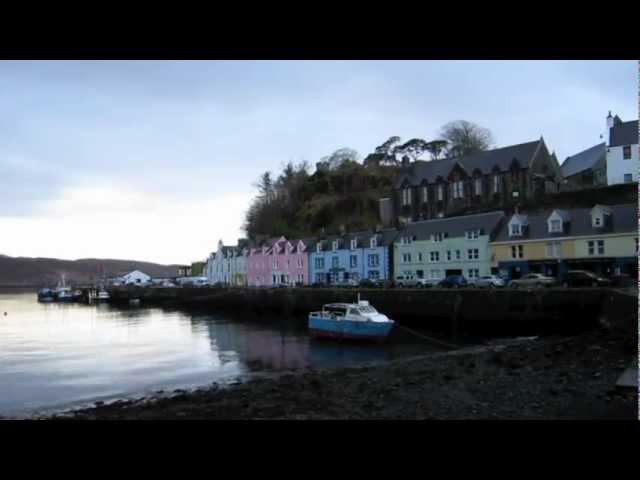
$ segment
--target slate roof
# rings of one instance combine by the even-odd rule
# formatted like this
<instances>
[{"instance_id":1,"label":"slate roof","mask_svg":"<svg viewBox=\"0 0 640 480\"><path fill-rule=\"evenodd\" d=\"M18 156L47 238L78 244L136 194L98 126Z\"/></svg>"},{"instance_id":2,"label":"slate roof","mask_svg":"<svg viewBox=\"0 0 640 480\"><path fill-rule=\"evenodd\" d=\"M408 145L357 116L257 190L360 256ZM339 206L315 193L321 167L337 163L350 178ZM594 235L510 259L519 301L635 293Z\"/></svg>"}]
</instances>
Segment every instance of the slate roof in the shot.
<instances>
[{"instance_id":1,"label":"slate roof","mask_svg":"<svg viewBox=\"0 0 640 480\"><path fill-rule=\"evenodd\" d=\"M623 145L636 145L639 141L639 124L638 119L634 121L622 122L615 125L610 130L610 137L609 146L612 147Z\"/></svg>"},{"instance_id":2,"label":"slate roof","mask_svg":"<svg viewBox=\"0 0 640 480\"><path fill-rule=\"evenodd\" d=\"M323 251L331 251L333 241L339 240L338 249L350 249L352 239L357 239L357 248L369 248L371 239L374 235L378 237L377 246L388 246L392 244L398 233L397 229L383 229L377 232L370 231L350 232L343 235L339 234L327 235L321 238L316 239L312 247L311 252L316 251L315 246L318 242L322 242L322 247Z\"/></svg>"},{"instance_id":3,"label":"slate roof","mask_svg":"<svg viewBox=\"0 0 640 480\"><path fill-rule=\"evenodd\" d=\"M418 160L409 164L400 174L396 182L396 188L400 187L406 178L414 186L419 185L425 179L430 183L435 182L438 177L446 178L457 163L471 175L476 168L484 174L489 174L496 166L502 171L508 171L515 158L522 168L528 168L539 146L543 143L543 139L534 141L505 147L460 157L446 158L441 160L423 161Z\"/></svg>"},{"instance_id":4,"label":"slate roof","mask_svg":"<svg viewBox=\"0 0 640 480\"><path fill-rule=\"evenodd\" d=\"M397 238L408 236L415 237L416 241L425 240L430 240L432 234L439 233L448 233L448 238L461 237L465 236L465 232L469 230L484 230L484 234L489 235L493 232L503 218L505 217L502 211L491 212L471 215L421 221L408 224L398 233Z\"/></svg>"},{"instance_id":5,"label":"slate roof","mask_svg":"<svg viewBox=\"0 0 640 480\"><path fill-rule=\"evenodd\" d=\"M549 234L547 221L554 209L549 209L530 213L528 217L529 227L526 235L519 237L509 237L505 223L498 231L496 237L493 241L497 242L540 239L551 239L555 237L578 236L590 236L600 233L629 233L638 231L638 204L620 204L608 206L611 210L611 221L605 228L597 229L592 227L591 212L592 208L581 208L567 209L570 221L564 224L564 232L557 234Z\"/></svg>"},{"instance_id":6,"label":"slate roof","mask_svg":"<svg viewBox=\"0 0 640 480\"><path fill-rule=\"evenodd\" d=\"M590 169L597 169L605 166L606 162L606 143L603 143L596 145L574 155L566 158L561 167L561 171L564 178L568 177Z\"/></svg>"}]
</instances>

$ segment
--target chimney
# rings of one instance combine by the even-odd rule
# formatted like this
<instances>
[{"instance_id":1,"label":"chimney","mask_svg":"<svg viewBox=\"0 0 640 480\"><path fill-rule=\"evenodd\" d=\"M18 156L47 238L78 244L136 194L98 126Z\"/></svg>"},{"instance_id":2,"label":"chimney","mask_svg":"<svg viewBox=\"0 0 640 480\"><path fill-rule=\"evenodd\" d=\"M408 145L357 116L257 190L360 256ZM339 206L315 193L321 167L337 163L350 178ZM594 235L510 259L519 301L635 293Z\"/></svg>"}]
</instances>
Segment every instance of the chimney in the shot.
<instances>
[{"instance_id":1,"label":"chimney","mask_svg":"<svg viewBox=\"0 0 640 480\"><path fill-rule=\"evenodd\" d=\"M612 116L611 111L609 111L609 113L607 117L607 128L609 129L613 127L614 125L614 120Z\"/></svg>"}]
</instances>

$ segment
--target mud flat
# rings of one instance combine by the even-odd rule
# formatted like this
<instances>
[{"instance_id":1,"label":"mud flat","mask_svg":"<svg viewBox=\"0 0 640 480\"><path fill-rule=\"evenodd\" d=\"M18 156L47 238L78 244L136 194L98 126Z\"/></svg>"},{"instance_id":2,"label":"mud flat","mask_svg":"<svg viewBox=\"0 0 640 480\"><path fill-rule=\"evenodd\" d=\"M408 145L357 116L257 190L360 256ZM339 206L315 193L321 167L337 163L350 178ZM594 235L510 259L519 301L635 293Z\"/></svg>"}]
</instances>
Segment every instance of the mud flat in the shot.
<instances>
[{"instance_id":1,"label":"mud flat","mask_svg":"<svg viewBox=\"0 0 640 480\"><path fill-rule=\"evenodd\" d=\"M429 355L363 367L287 374L277 378L259 379L223 388L214 386L189 392L178 390L167 396L115 402L48 418L67 419L133 419L428 419L638 419L638 391L616 389L616 383L633 358L637 358L637 337L628 332L601 328L577 336L524 340Z\"/></svg>"}]
</instances>

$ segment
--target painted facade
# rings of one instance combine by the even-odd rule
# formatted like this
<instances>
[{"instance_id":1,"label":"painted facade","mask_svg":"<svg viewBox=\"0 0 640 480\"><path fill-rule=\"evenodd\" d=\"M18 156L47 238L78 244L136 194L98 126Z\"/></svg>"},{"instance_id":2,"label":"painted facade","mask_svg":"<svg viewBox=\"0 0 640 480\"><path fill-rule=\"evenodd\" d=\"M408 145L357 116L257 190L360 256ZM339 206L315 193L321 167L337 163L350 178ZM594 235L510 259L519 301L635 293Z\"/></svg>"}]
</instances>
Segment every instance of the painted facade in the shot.
<instances>
[{"instance_id":1,"label":"painted facade","mask_svg":"<svg viewBox=\"0 0 640 480\"><path fill-rule=\"evenodd\" d=\"M247 275L247 260L249 253L249 249L245 242L240 241L237 246L224 246L222 239L218 243L217 251L211 253L207 261L204 272L210 284L221 284L235 286L245 286L248 284Z\"/></svg>"},{"instance_id":2,"label":"painted facade","mask_svg":"<svg viewBox=\"0 0 640 480\"><path fill-rule=\"evenodd\" d=\"M623 122L618 116L612 117L610 111L607 120L608 138L606 160L607 164L606 166L607 182L609 185L634 182L638 182L638 172L640 168L638 131L639 127L638 120L626 122Z\"/></svg>"},{"instance_id":3,"label":"painted facade","mask_svg":"<svg viewBox=\"0 0 640 480\"><path fill-rule=\"evenodd\" d=\"M384 229L378 232L358 232L341 235L334 235L318 239L310 248L309 260L310 268L310 282L317 284L342 284L349 281L374 280L387 280L391 278L392 258L391 244L397 233L395 229Z\"/></svg>"},{"instance_id":4,"label":"painted facade","mask_svg":"<svg viewBox=\"0 0 640 480\"><path fill-rule=\"evenodd\" d=\"M293 286L298 284L305 285L309 283L309 263L308 246L309 240L288 240L283 236L265 242L257 248L251 248L248 253L247 262L247 281L249 286L275 286L284 285Z\"/></svg>"},{"instance_id":5,"label":"painted facade","mask_svg":"<svg viewBox=\"0 0 640 480\"><path fill-rule=\"evenodd\" d=\"M514 214L500 230L495 241L491 243L492 267L498 269L498 273L509 279L518 278L530 272L542 273L554 277L561 276L571 269L589 270L597 274L608 276L623 273L635 275L637 271L638 234L637 223L637 207L634 203L608 206L597 205L592 208L582 208L562 210L558 209L536 212L529 215Z\"/></svg>"},{"instance_id":6,"label":"painted facade","mask_svg":"<svg viewBox=\"0 0 640 480\"><path fill-rule=\"evenodd\" d=\"M399 232L393 245L394 277L410 275L419 278L425 278L435 282L443 279L449 275L463 275L468 279L491 274L491 258L489 242L504 217L503 212L497 211L488 213L416 222L407 225Z\"/></svg>"}]
</instances>

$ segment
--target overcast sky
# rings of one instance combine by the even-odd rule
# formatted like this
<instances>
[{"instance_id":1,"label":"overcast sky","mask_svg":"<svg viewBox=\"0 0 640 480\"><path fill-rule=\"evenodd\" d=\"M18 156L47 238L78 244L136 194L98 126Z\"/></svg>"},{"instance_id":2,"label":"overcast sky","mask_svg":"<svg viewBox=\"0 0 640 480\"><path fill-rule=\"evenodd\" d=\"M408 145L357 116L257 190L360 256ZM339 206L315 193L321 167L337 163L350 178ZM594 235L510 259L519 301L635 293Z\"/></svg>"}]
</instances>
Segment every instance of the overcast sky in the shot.
<instances>
[{"instance_id":1,"label":"overcast sky","mask_svg":"<svg viewBox=\"0 0 640 480\"><path fill-rule=\"evenodd\" d=\"M626 121L638 118L638 66L636 61L509 62L465 61L107 61L26 62L0 61L0 254L15 256L41 256L73 259L90 257L133 259L167 263L186 263L206 257L220 239L231 244L242 236L241 227L258 175L267 169L277 173L284 161L308 160L311 164L340 147L353 147L363 157L390 136L435 138L442 124L463 118L491 129L499 147L543 138L560 160L602 141L609 109Z\"/></svg>"}]
</instances>

